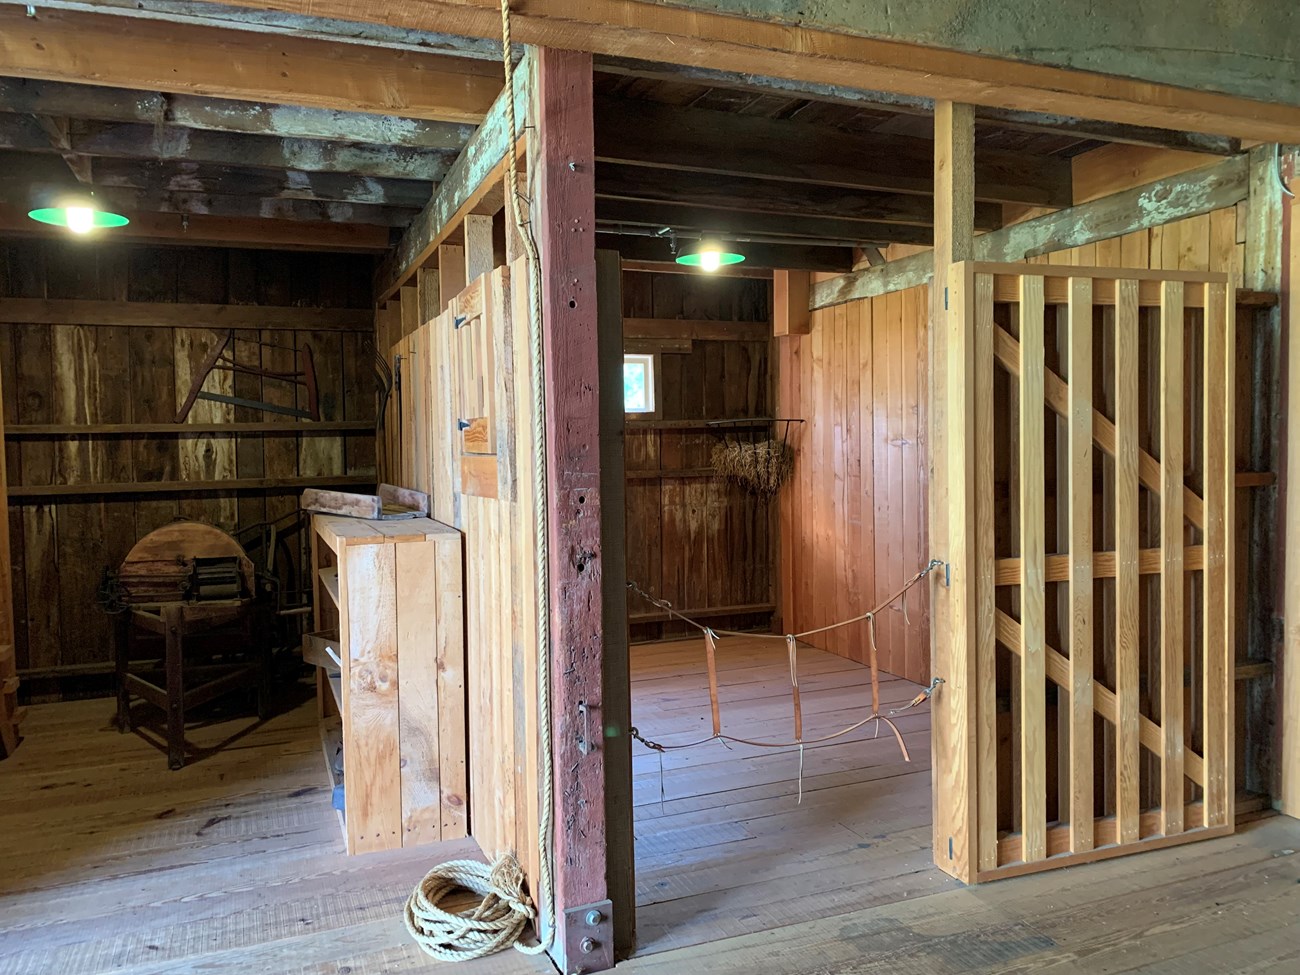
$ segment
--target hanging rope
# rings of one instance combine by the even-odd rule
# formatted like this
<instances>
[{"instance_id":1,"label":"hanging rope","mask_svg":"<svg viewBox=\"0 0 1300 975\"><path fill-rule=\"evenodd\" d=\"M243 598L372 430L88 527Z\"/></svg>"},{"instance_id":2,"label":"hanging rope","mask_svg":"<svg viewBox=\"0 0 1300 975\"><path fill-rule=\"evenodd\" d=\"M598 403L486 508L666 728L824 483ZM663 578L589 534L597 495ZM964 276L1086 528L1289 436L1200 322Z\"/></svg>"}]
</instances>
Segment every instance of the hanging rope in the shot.
<instances>
[{"instance_id":1,"label":"hanging rope","mask_svg":"<svg viewBox=\"0 0 1300 975\"><path fill-rule=\"evenodd\" d=\"M523 890L524 874L514 856L502 855L492 866L478 861L458 860L441 864L426 875L407 901L405 912L406 927L421 949L436 960L452 962L467 961L484 957L512 946L525 953L537 954L543 946L523 946L518 942L526 926L536 919L536 912ZM463 888L483 898L476 908L463 913L450 912L439 906L444 899Z\"/></svg>"},{"instance_id":2,"label":"hanging rope","mask_svg":"<svg viewBox=\"0 0 1300 975\"><path fill-rule=\"evenodd\" d=\"M552 848L554 781L550 679L549 544L546 506L545 407L540 254L524 210L516 144L519 132L515 108L510 0L501 0L502 56L508 125L507 150L507 193L529 270L528 282L530 301L529 355L532 369L532 432L534 440L535 581L538 675L538 732L540 740L540 809L538 833L540 902L554 915L554 888ZM525 876L515 857L503 853L492 866L475 861L452 861L431 869L408 899L405 912L406 927L423 952L443 961L465 961L484 957L511 946L524 954L541 954L549 949L555 932L553 923L536 945L520 943L525 927L538 920L537 910L524 891ZM476 909L463 915L442 910L439 902L461 887L484 898Z\"/></svg>"}]
</instances>

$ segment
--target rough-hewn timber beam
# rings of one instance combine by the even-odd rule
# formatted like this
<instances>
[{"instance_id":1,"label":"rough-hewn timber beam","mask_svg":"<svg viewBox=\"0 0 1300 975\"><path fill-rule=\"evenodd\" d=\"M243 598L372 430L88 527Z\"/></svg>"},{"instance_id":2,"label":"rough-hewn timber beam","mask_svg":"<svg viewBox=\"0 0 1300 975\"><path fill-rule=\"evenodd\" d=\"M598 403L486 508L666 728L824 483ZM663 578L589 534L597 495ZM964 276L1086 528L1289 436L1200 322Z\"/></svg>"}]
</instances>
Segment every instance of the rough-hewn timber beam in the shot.
<instances>
[{"instance_id":1,"label":"rough-hewn timber beam","mask_svg":"<svg viewBox=\"0 0 1300 975\"><path fill-rule=\"evenodd\" d=\"M475 125L358 112L177 94L169 94L32 79L0 78L0 111L23 114L60 116L103 121L175 126L188 129L391 146L408 148L459 151L471 137Z\"/></svg>"},{"instance_id":2,"label":"rough-hewn timber beam","mask_svg":"<svg viewBox=\"0 0 1300 975\"><path fill-rule=\"evenodd\" d=\"M673 81L687 81L754 92L758 94L800 98L915 115L931 115L934 111L934 99L779 78L690 66L651 63L627 58L601 58L596 67L604 72ZM1234 155L1240 151L1240 140L1232 137L1116 123L1043 112L1019 111L990 106L975 107L976 121L1024 131L1158 148L1201 152L1219 155Z\"/></svg>"},{"instance_id":3,"label":"rough-hewn timber beam","mask_svg":"<svg viewBox=\"0 0 1300 975\"><path fill-rule=\"evenodd\" d=\"M1033 256L1092 243L1234 205L1248 196L1248 157L1238 155L1211 166L1188 172L984 234L974 238L974 259L995 262L1017 262ZM815 309L926 284L932 277L934 256L925 252L813 284L810 305Z\"/></svg>"},{"instance_id":4,"label":"rough-hewn timber beam","mask_svg":"<svg viewBox=\"0 0 1300 975\"><path fill-rule=\"evenodd\" d=\"M745 73L758 73L800 81L845 86L1031 112L1048 112L1120 123L1268 141L1300 142L1300 106L1269 104L1237 96L1063 68L1030 64L921 44L857 36L794 24L755 20L637 0L533 0L513 18L513 36L517 42ZM497 0L417 0L379 8L370 0L279 0L276 7L287 12L366 22L380 16L389 25L490 39L500 35L500 6ZM261 7L265 0L234 0L233 6Z\"/></svg>"},{"instance_id":5,"label":"rough-hewn timber beam","mask_svg":"<svg viewBox=\"0 0 1300 975\"><path fill-rule=\"evenodd\" d=\"M191 246L223 246L275 249L377 253L387 251L389 244L389 232L387 227L326 222L312 223L274 219L244 219L202 215L186 216L176 214L138 213L132 215L131 224L112 231L114 239ZM22 236L66 237L66 230L37 224L26 216L26 208L0 204L0 233Z\"/></svg>"},{"instance_id":6,"label":"rough-hewn timber beam","mask_svg":"<svg viewBox=\"0 0 1300 975\"><path fill-rule=\"evenodd\" d=\"M930 227L933 217L931 197L923 195L862 190L762 179L746 179L707 173L685 172L607 163L597 164L597 199L616 199L685 204L738 211L842 218ZM1002 212L999 204L981 203L976 205L976 228L986 230L1001 226Z\"/></svg>"},{"instance_id":7,"label":"rough-hewn timber beam","mask_svg":"<svg viewBox=\"0 0 1300 975\"><path fill-rule=\"evenodd\" d=\"M908 224L872 222L811 215L753 213L665 203L598 198L597 217L599 224L708 233L726 238L743 239L751 236L782 237L885 244L894 242L927 245L932 241L931 228Z\"/></svg>"},{"instance_id":8,"label":"rough-hewn timber beam","mask_svg":"<svg viewBox=\"0 0 1300 975\"><path fill-rule=\"evenodd\" d=\"M254 197L317 200L419 209L429 200L433 184L415 180L382 180L335 173L258 170L177 162L161 162L108 158L94 159L92 181L95 186L128 188L149 191L229 194L236 193ZM0 187L53 181L50 165L58 160L52 155L0 152Z\"/></svg>"},{"instance_id":9,"label":"rough-hewn timber beam","mask_svg":"<svg viewBox=\"0 0 1300 975\"><path fill-rule=\"evenodd\" d=\"M140 213L200 215L248 219L268 219L313 222L355 223L390 228L406 228L417 213L417 209L320 200L249 196L109 187L95 187L96 197L133 219Z\"/></svg>"},{"instance_id":10,"label":"rough-hewn timber beam","mask_svg":"<svg viewBox=\"0 0 1300 975\"><path fill-rule=\"evenodd\" d=\"M398 244L377 269L374 280L376 301L384 302L427 261L467 213L500 195L501 175L509 139L517 136L509 131L506 99L503 92L492 105L486 117L431 198L410 225ZM515 104L516 120L521 132L528 116L530 93L528 60L524 59L515 74Z\"/></svg>"},{"instance_id":11,"label":"rough-hewn timber beam","mask_svg":"<svg viewBox=\"0 0 1300 975\"><path fill-rule=\"evenodd\" d=\"M64 134L64 145L51 145L51 138L40 139L29 116L0 114L0 149L70 152L87 157L176 161L253 168L357 175L377 179L410 179L436 183L444 177L458 150L429 150L350 142L335 142L213 132L144 124L73 121Z\"/></svg>"},{"instance_id":12,"label":"rough-hewn timber beam","mask_svg":"<svg viewBox=\"0 0 1300 975\"><path fill-rule=\"evenodd\" d=\"M290 35L422 53L433 53L496 61L501 57L500 40L471 38L429 31L415 31L385 25L335 21L272 10L230 6L205 0L41 0L39 8L69 11L110 12L118 16L180 24L225 28L278 35ZM26 0L0 0L0 4L26 6Z\"/></svg>"},{"instance_id":13,"label":"rough-hewn timber beam","mask_svg":"<svg viewBox=\"0 0 1300 975\"><path fill-rule=\"evenodd\" d=\"M745 243L737 248L747 257L744 266L748 268L781 268L830 272L843 271L853 266L852 248L845 247L789 245L762 243ZM600 232L597 236L597 246L617 251L627 260L657 262L672 265L674 260L668 241L660 238L637 236L621 236Z\"/></svg>"},{"instance_id":14,"label":"rough-hewn timber beam","mask_svg":"<svg viewBox=\"0 0 1300 975\"><path fill-rule=\"evenodd\" d=\"M65 299L0 298L0 323L14 324L85 325L230 329L255 328L325 331L367 331L373 328L373 312L369 309L316 308L292 306L246 305Z\"/></svg>"},{"instance_id":15,"label":"rough-hewn timber beam","mask_svg":"<svg viewBox=\"0 0 1300 975\"><path fill-rule=\"evenodd\" d=\"M491 62L244 31L37 8L36 16L28 17L21 6L0 6L0 62L8 75L58 81L85 82L150 91L167 91L256 101L267 100L322 108L397 114L418 118L473 123L480 121L501 86L499 69Z\"/></svg>"},{"instance_id":16,"label":"rough-hewn timber beam","mask_svg":"<svg viewBox=\"0 0 1300 975\"><path fill-rule=\"evenodd\" d=\"M596 99L597 162L623 163L730 176L747 176L889 192L932 194L934 185L930 170L935 145L931 140L877 133L852 134L836 129L791 121L605 96ZM1067 159L990 150L979 153L975 176L976 200L1060 207L1072 204L1071 165Z\"/></svg>"}]
</instances>

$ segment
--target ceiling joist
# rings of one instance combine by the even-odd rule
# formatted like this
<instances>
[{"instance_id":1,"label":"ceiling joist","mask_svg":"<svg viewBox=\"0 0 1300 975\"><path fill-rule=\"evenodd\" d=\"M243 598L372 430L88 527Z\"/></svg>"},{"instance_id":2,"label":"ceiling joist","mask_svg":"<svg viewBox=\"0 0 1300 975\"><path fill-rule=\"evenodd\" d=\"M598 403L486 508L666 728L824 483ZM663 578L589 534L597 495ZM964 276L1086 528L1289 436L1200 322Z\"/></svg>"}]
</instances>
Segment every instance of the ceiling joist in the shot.
<instances>
[{"instance_id":1,"label":"ceiling joist","mask_svg":"<svg viewBox=\"0 0 1300 975\"><path fill-rule=\"evenodd\" d=\"M289 250L381 253L389 249L389 233L386 227L336 223L309 223L271 219L245 219L203 215L196 216L154 213L133 214L131 224L114 230L114 240L195 246L241 247ZM24 208L0 204L0 235L58 237L66 231L33 222L27 216Z\"/></svg>"},{"instance_id":2,"label":"ceiling joist","mask_svg":"<svg viewBox=\"0 0 1300 975\"><path fill-rule=\"evenodd\" d=\"M66 122L59 146L43 133L34 130L30 117L0 113L0 148L27 151L50 151L69 152L88 157L204 163L248 168L359 175L372 178L440 181L455 158L454 152L199 131L170 126L104 122Z\"/></svg>"},{"instance_id":3,"label":"ceiling joist","mask_svg":"<svg viewBox=\"0 0 1300 975\"><path fill-rule=\"evenodd\" d=\"M596 198L681 203L723 210L842 218L930 227L933 217L933 205L930 196L863 190L855 190L812 184L738 178L720 175L602 163L596 167ZM976 229L987 230L1001 226L1002 212L999 204L976 203L975 213Z\"/></svg>"},{"instance_id":4,"label":"ceiling joist","mask_svg":"<svg viewBox=\"0 0 1300 975\"><path fill-rule=\"evenodd\" d=\"M534 0L514 15L512 27L515 42L741 73L782 77L801 82L842 86L1026 112L1042 112L1146 127L1275 142L1300 142L1300 107L1266 103L1232 95L1095 73L1005 60L984 55L694 10L685 17L679 7L639 0ZM383 20L390 26L484 38L500 38L500 4L494 0L417 0L384 7ZM344 21L368 22L377 16L371 0L280 0L276 7L285 12ZM233 6L258 8L262 0L230 0Z\"/></svg>"},{"instance_id":5,"label":"ceiling joist","mask_svg":"<svg viewBox=\"0 0 1300 975\"><path fill-rule=\"evenodd\" d=\"M458 152L473 134L474 124L442 122L396 116L189 95L142 91L32 79L0 77L0 111L17 114L50 115L109 122L134 123L209 131L299 139L361 143L413 149L425 149Z\"/></svg>"},{"instance_id":6,"label":"ceiling joist","mask_svg":"<svg viewBox=\"0 0 1300 975\"><path fill-rule=\"evenodd\" d=\"M151 91L205 95L242 100L279 102L328 109L398 115L440 121L480 123L501 87L501 69L490 61L400 51L298 37L123 17L37 8L35 16L27 16L21 6L0 5L0 62L8 75L57 81L80 82Z\"/></svg>"},{"instance_id":7,"label":"ceiling joist","mask_svg":"<svg viewBox=\"0 0 1300 975\"><path fill-rule=\"evenodd\" d=\"M608 73L679 82L685 81L766 95L780 95L867 109L928 116L933 115L935 99L880 91L862 90L831 84L822 84L700 67L654 63L614 57L598 59L597 69ZM1080 140L1113 142L1157 148L1230 155L1240 152L1240 140L1233 137L1103 121L1044 112L1022 111L990 106L975 106L976 121L1024 131L1072 137Z\"/></svg>"},{"instance_id":8,"label":"ceiling joist","mask_svg":"<svg viewBox=\"0 0 1300 975\"><path fill-rule=\"evenodd\" d=\"M878 133L852 134L827 127L797 122L605 96L595 99L597 160L738 177L755 177L888 192L932 194L933 141ZM976 156L976 198L983 201L1057 207L1069 206L1072 200L1069 159L985 150Z\"/></svg>"}]
</instances>

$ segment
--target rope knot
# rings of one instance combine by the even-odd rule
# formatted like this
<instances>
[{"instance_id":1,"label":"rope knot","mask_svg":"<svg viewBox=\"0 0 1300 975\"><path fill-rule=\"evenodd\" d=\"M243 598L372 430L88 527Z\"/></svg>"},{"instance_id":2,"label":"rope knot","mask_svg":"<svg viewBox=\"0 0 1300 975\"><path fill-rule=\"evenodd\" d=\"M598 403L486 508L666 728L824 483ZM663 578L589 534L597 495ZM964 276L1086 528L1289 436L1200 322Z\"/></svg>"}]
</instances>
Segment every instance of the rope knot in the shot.
<instances>
[{"instance_id":1,"label":"rope knot","mask_svg":"<svg viewBox=\"0 0 1300 975\"><path fill-rule=\"evenodd\" d=\"M430 956L443 961L464 961L484 957L511 946L525 953L538 953L542 946L524 946L519 943L524 928L536 918L536 912L523 889L525 876L517 860L511 854L502 854L493 864L464 860L441 864L426 875L411 895L406 905L405 918L407 929L421 949ZM453 913L440 906L444 899L459 889L469 890L483 899L469 912Z\"/></svg>"}]
</instances>

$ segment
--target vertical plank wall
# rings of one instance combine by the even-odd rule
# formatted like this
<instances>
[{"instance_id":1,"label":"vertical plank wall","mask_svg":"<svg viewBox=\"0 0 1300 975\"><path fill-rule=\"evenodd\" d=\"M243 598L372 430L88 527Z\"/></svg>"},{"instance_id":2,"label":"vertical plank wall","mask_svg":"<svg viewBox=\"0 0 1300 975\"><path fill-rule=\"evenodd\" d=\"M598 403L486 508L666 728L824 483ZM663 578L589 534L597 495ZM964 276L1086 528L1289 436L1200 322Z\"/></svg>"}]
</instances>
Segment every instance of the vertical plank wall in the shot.
<instances>
[{"instance_id":1,"label":"vertical plank wall","mask_svg":"<svg viewBox=\"0 0 1300 975\"><path fill-rule=\"evenodd\" d=\"M782 493L780 534L783 629L801 631L858 615L883 600L929 560L926 538L926 403L928 288L914 288L813 313L810 334L776 339L779 413L806 418L799 435L793 485ZM924 585L908 597L906 613L899 603L878 617L876 635L881 669L923 683L930 675L929 605ZM868 660L868 631L865 623L812 637L811 643L860 662Z\"/></svg>"},{"instance_id":2,"label":"vertical plank wall","mask_svg":"<svg viewBox=\"0 0 1300 975\"><path fill-rule=\"evenodd\" d=\"M403 290L400 307L419 324L392 347L391 354L403 354L404 381L401 402L390 402L389 420L402 411L401 439L385 476L400 484L431 492L431 517L460 530L464 537L465 683L468 703L470 832L489 856L506 850L517 854L531 883L538 880L538 779L536 686L535 517L532 383L526 262L522 259L469 283L462 296L484 289L482 322L490 330L495 368L494 404L498 470L495 497L476 495L462 483L457 412L461 371L455 343L455 320L462 313L457 295L440 296L433 276L422 274L417 285Z\"/></svg>"},{"instance_id":3,"label":"vertical plank wall","mask_svg":"<svg viewBox=\"0 0 1300 975\"><path fill-rule=\"evenodd\" d=\"M782 494L780 585L784 629L802 631L862 612L895 589L931 556L926 539L926 332L929 311L927 289L912 289L813 313L811 334L775 339L779 413L806 417L798 445L794 485ZM1243 258L1235 209L1228 209L1087 246L1051 253L1028 262L1087 266L1230 271L1239 285ZM899 606L884 613L877 624L877 642L882 669L920 682L930 679L928 604L919 589L907 608L908 624ZM855 660L865 660L866 626L858 626L815 637L813 643ZM1239 325L1238 349L1251 349L1249 322ZM1249 397L1249 377L1239 385L1241 397ZM1055 484L1056 470L1046 471L1049 485Z\"/></svg>"},{"instance_id":4,"label":"vertical plank wall","mask_svg":"<svg viewBox=\"0 0 1300 975\"><path fill-rule=\"evenodd\" d=\"M18 667L31 674L24 687L38 699L73 689L68 676L110 672L109 623L94 601L104 568L117 565L138 537L179 516L201 519L235 533L297 510L299 488L269 491L15 498L9 509ZM370 257L99 243L90 247L64 241L0 241L0 297L365 308L369 300ZM192 373L219 333L206 329L17 324L0 326L0 369L3 373L5 424L171 423ZM176 437L152 436L5 440L11 486L306 476L374 472L373 437L367 433L332 436L265 435ZM374 417L374 388L359 332L238 331L235 350L241 360L268 368L292 367L292 343L309 342L315 351L323 419L366 420ZM255 422L274 418L256 411L200 401L191 414L192 422ZM253 377L225 378L229 393L260 399L260 383ZM300 566L305 534L289 539L287 557ZM294 394L267 384L267 399ZM258 350L256 338L285 348Z\"/></svg>"},{"instance_id":5,"label":"vertical plank wall","mask_svg":"<svg viewBox=\"0 0 1300 975\"><path fill-rule=\"evenodd\" d=\"M625 339L628 352L657 351L658 383L655 414L629 416L625 433L627 577L680 608L706 616L713 625L732 628L766 627L775 607L774 506L710 471L710 454L718 436L703 425L710 420L772 415L774 407L767 340L747 341L718 337L663 343ZM669 324L675 320L719 324L719 336L725 323L770 321L770 283L761 279L625 271L622 278L624 318ZM628 609L633 640L654 640L686 633L681 623L665 621L655 609L632 596ZM755 431L747 430L734 435L749 437Z\"/></svg>"}]
</instances>

